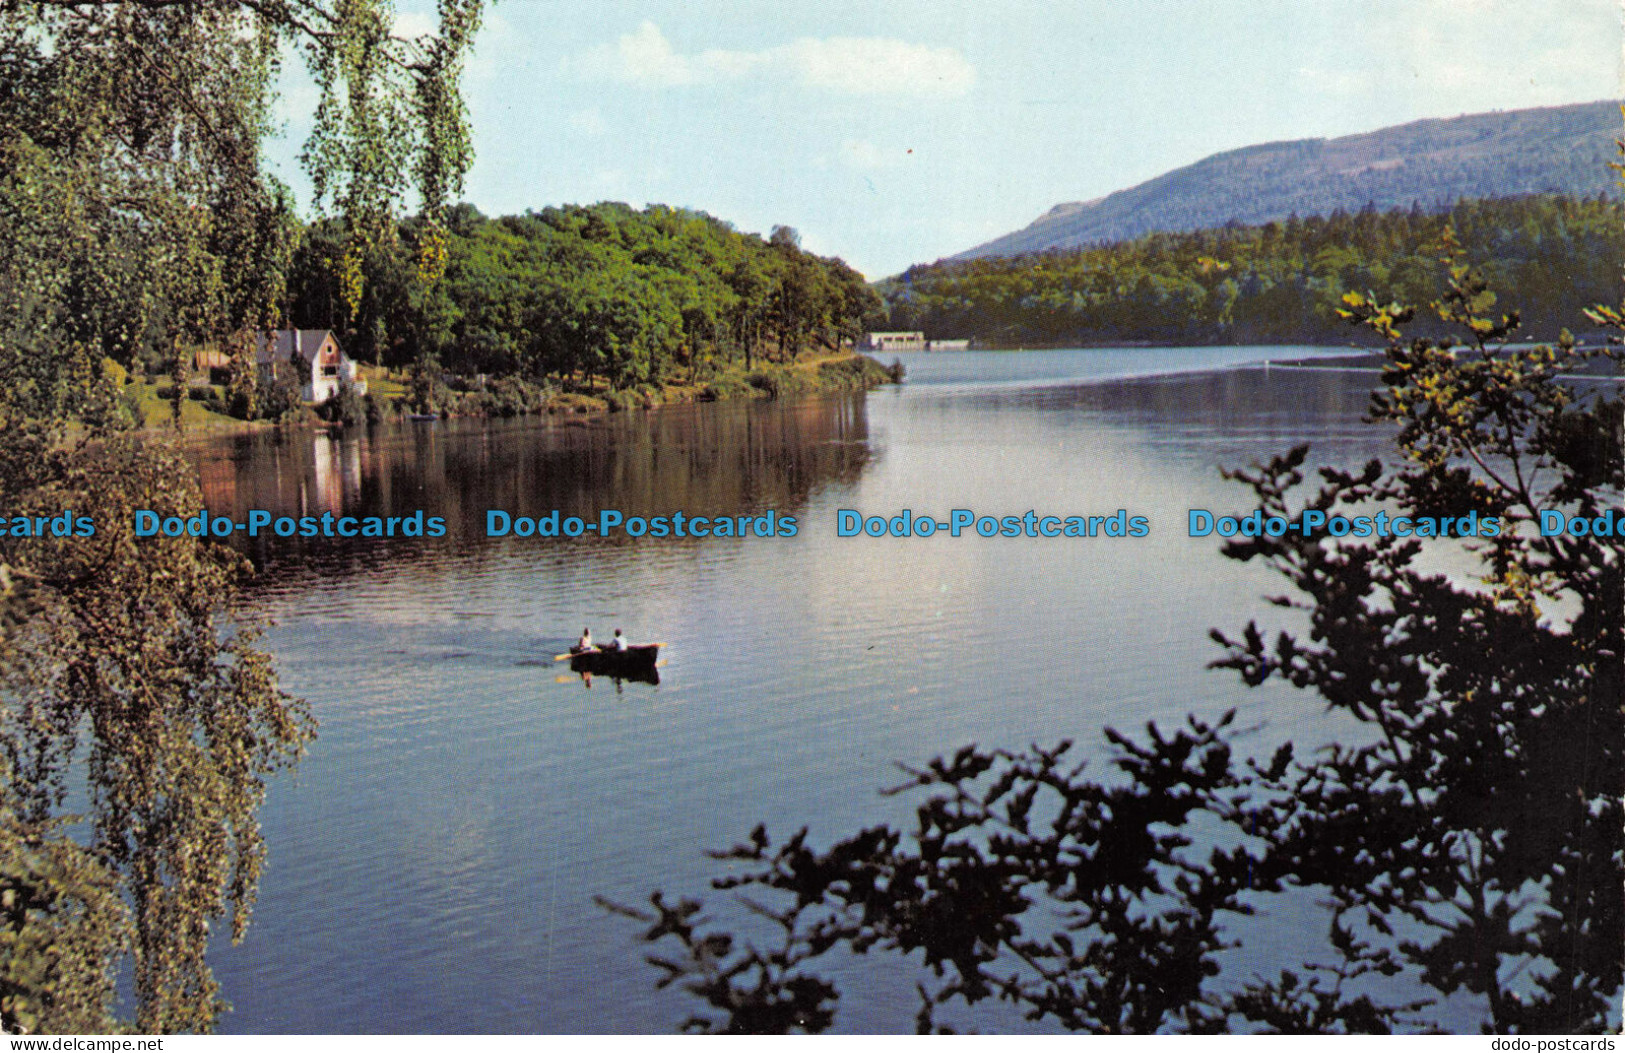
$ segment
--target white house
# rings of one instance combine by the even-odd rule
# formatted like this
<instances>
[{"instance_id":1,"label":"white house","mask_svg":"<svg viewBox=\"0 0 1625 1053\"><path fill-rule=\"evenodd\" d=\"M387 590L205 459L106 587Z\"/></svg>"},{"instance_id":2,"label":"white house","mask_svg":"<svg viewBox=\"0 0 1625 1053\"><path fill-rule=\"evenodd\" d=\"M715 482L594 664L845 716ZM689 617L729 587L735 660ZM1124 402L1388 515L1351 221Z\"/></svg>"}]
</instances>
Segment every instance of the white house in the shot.
<instances>
[{"instance_id":1,"label":"white house","mask_svg":"<svg viewBox=\"0 0 1625 1053\"><path fill-rule=\"evenodd\" d=\"M278 363L292 363L303 381L301 396L305 401L323 402L337 393L343 384L347 384L359 394L366 394L366 381L358 377L357 364L343 352L331 330L319 329L276 330L259 338L256 357L262 376L272 373Z\"/></svg>"},{"instance_id":2,"label":"white house","mask_svg":"<svg viewBox=\"0 0 1625 1053\"><path fill-rule=\"evenodd\" d=\"M919 331L902 331L898 332L871 332L866 334L860 343L859 350L880 351L924 351L927 346L924 333Z\"/></svg>"}]
</instances>

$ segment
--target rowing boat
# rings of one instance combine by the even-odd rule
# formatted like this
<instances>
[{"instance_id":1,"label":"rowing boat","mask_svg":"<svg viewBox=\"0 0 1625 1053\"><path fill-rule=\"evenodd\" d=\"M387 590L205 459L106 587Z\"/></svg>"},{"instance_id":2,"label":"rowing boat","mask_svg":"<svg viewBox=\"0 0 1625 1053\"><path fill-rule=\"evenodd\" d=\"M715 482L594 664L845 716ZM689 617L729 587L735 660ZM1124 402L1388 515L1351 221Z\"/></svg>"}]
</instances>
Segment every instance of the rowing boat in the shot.
<instances>
[{"instance_id":1,"label":"rowing boat","mask_svg":"<svg viewBox=\"0 0 1625 1053\"><path fill-rule=\"evenodd\" d=\"M571 671L629 679L647 679L656 675L656 665L660 644L655 644L629 645L625 650L594 648L589 650L572 652L569 657Z\"/></svg>"}]
</instances>

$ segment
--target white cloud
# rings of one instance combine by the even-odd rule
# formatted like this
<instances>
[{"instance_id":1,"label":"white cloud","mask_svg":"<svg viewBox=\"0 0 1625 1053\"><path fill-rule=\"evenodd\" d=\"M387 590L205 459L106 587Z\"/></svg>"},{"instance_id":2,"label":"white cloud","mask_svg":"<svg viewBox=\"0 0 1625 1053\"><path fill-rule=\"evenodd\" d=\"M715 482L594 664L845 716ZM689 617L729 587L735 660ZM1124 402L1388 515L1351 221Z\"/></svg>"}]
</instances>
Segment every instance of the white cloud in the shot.
<instances>
[{"instance_id":1,"label":"white cloud","mask_svg":"<svg viewBox=\"0 0 1625 1053\"><path fill-rule=\"evenodd\" d=\"M661 32L652 22L643 22L637 32L621 36L615 47L613 57L605 54L603 62L606 67L620 72L625 79L655 84L678 85L694 83L701 72L695 61L677 54Z\"/></svg>"},{"instance_id":2,"label":"white cloud","mask_svg":"<svg viewBox=\"0 0 1625 1053\"><path fill-rule=\"evenodd\" d=\"M975 81L975 70L961 54L952 48L937 48L890 39L837 37L820 40L807 37L772 51L781 53L806 85L856 94L895 94L929 96L962 96L970 90Z\"/></svg>"},{"instance_id":3,"label":"white cloud","mask_svg":"<svg viewBox=\"0 0 1625 1053\"><path fill-rule=\"evenodd\" d=\"M592 173L588 181L592 189L592 195L602 200L607 200L623 197L631 184L625 169L601 169Z\"/></svg>"},{"instance_id":4,"label":"white cloud","mask_svg":"<svg viewBox=\"0 0 1625 1053\"><path fill-rule=\"evenodd\" d=\"M502 73L513 61L514 26L504 19L500 11L487 8L482 14L479 31L465 61L465 70L471 78L488 78ZM439 19L437 15L421 11L397 12L392 23L391 34L396 37L409 40L439 36Z\"/></svg>"},{"instance_id":5,"label":"white cloud","mask_svg":"<svg viewBox=\"0 0 1625 1053\"><path fill-rule=\"evenodd\" d=\"M614 44L594 48L568 63L578 75L594 79L611 79L657 87L723 83L755 76L784 79L797 86L854 95L898 95L922 97L955 97L965 95L975 83L975 70L957 50L885 38L861 37L801 38L790 43L757 51L710 49L689 56L678 52L654 22L644 21L635 32L621 36Z\"/></svg>"},{"instance_id":6,"label":"white cloud","mask_svg":"<svg viewBox=\"0 0 1625 1053\"><path fill-rule=\"evenodd\" d=\"M489 80L499 76L519 62L522 47L521 38L513 25L503 17L501 10L488 7L482 15L480 30L474 42L466 68L469 78Z\"/></svg>"}]
</instances>

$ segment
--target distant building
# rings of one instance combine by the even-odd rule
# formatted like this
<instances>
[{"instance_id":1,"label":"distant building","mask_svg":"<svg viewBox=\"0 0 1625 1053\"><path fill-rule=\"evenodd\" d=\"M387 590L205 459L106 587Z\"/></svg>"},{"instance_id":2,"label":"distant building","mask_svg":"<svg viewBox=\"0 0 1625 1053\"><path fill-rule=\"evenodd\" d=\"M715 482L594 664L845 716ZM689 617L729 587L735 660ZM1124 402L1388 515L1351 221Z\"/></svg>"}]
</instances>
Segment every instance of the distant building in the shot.
<instances>
[{"instance_id":1,"label":"distant building","mask_svg":"<svg viewBox=\"0 0 1625 1053\"><path fill-rule=\"evenodd\" d=\"M228 352L215 348L200 348L194 352L193 369L204 371L229 368L231 364L231 357Z\"/></svg>"},{"instance_id":2,"label":"distant building","mask_svg":"<svg viewBox=\"0 0 1625 1053\"><path fill-rule=\"evenodd\" d=\"M945 351L968 350L970 339L934 340L927 342L927 350L934 351Z\"/></svg>"},{"instance_id":3,"label":"distant building","mask_svg":"<svg viewBox=\"0 0 1625 1053\"><path fill-rule=\"evenodd\" d=\"M921 351L926 350L927 345L924 333L919 331L873 332L865 334L859 346L860 350L883 352L888 351Z\"/></svg>"},{"instance_id":4,"label":"distant building","mask_svg":"<svg viewBox=\"0 0 1625 1053\"><path fill-rule=\"evenodd\" d=\"M278 363L293 363L302 380L301 398L307 401L323 402L335 395L343 384L348 384L359 394L366 394L366 380L358 379L357 364L343 352L330 329L280 330L259 337L256 357L262 376L272 373Z\"/></svg>"}]
</instances>

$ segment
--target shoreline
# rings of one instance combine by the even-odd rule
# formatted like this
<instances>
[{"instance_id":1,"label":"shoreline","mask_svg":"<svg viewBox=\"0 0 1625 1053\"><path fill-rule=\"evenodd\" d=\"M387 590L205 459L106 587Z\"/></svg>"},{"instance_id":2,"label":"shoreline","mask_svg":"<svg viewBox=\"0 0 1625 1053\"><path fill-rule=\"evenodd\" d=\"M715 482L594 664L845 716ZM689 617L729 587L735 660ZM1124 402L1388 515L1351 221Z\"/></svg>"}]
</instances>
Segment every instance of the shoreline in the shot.
<instances>
[{"instance_id":1,"label":"shoreline","mask_svg":"<svg viewBox=\"0 0 1625 1053\"><path fill-rule=\"evenodd\" d=\"M901 381L891 368L864 353L848 352L816 356L789 364L767 363L751 369L733 368L707 380L683 384L647 385L595 394L554 391L533 407L506 412L482 399L486 391L448 392L455 405L435 411L435 421L462 419L510 419L522 417L596 417L637 410L653 410L662 406L747 399L762 400L867 390ZM145 437L212 437L284 430L340 432L377 423L406 423L412 412L404 407L404 396L384 395L390 404L378 419L350 424L318 418L315 404L307 404L302 417L279 420L245 420L219 415L191 402L183 404L182 428L176 429L169 420L141 424L134 431ZM388 379L389 388L399 390L399 381Z\"/></svg>"},{"instance_id":2,"label":"shoreline","mask_svg":"<svg viewBox=\"0 0 1625 1053\"><path fill-rule=\"evenodd\" d=\"M1310 339L1276 340L1179 341L1135 339L1131 340L1040 341L1026 343L993 342L963 349L970 352L1015 353L1031 351L1123 349L1143 350L1152 349L1218 348L1256 346L1293 346L1346 349L1352 353L1380 353L1385 345L1379 342L1321 341ZM1577 344L1584 347L1605 344L1609 334L1602 330L1574 334ZM1548 338L1529 337L1517 340L1512 346L1532 346L1555 343L1558 337ZM926 354L943 353L926 350L912 353Z\"/></svg>"}]
</instances>

